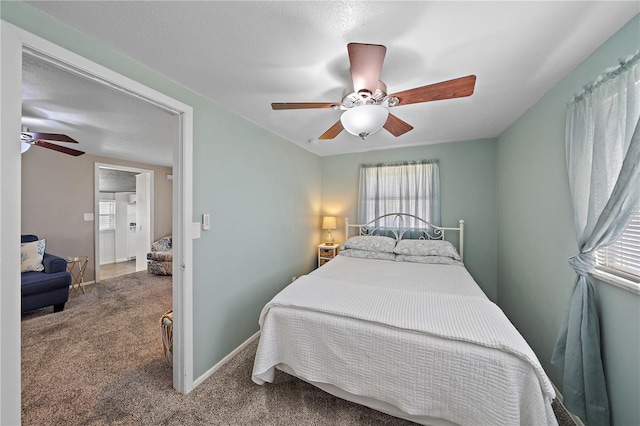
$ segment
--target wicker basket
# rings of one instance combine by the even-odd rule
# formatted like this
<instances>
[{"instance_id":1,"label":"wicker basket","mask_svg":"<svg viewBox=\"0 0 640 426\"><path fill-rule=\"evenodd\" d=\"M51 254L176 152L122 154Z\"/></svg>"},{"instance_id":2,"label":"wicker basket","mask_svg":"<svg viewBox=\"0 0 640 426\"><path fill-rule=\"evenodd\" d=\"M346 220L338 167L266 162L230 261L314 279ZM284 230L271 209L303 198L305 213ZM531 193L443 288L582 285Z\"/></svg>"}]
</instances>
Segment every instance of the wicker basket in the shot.
<instances>
[{"instance_id":1,"label":"wicker basket","mask_svg":"<svg viewBox=\"0 0 640 426\"><path fill-rule=\"evenodd\" d=\"M167 362L171 367L173 364L173 310L169 310L160 319L162 339L164 355Z\"/></svg>"}]
</instances>

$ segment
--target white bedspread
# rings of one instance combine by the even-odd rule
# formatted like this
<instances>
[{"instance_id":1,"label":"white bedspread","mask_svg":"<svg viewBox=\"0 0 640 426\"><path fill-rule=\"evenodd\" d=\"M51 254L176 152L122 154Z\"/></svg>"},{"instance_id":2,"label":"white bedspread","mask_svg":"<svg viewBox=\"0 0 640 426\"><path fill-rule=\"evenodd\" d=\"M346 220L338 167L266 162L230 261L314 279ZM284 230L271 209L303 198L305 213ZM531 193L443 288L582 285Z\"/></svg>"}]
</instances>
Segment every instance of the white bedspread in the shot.
<instances>
[{"instance_id":1,"label":"white bedspread","mask_svg":"<svg viewBox=\"0 0 640 426\"><path fill-rule=\"evenodd\" d=\"M474 296L486 299L486 295L475 282L469 273L464 267L455 265L427 264L365 259L342 256L338 256L322 267L315 270L309 275L356 283L370 286L404 288L441 293Z\"/></svg>"},{"instance_id":2,"label":"white bedspread","mask_svg":"<svg viewBox=\"0 0 640 426\"><path fill-rule=\"evenodd\" d=\"M518 424L545 425L557 422L549 404L556 394L532 350L498 307L481 293L474 293L467 282L444 287L448 274L468 274L463 267L446 265L412 265L403 278L385 276L384 269L396 275L400 262L354 259L342 260L338 257L333 268L321 268L311 275L302 277L279 293L263 310L260 319L262 332L252 378L258 384L273 381L275 366L282 365L299 377L310 382L328 383L352 394L387 402L410 416L427 416L462 425L514 425ZM337 269L353 270L353 265L367 266L367 273L361 270L354 282L326 278ZM348 271L340 275L350 277ZM429 284L434 278L438 283Z\"/></svg>"}]
</instances>

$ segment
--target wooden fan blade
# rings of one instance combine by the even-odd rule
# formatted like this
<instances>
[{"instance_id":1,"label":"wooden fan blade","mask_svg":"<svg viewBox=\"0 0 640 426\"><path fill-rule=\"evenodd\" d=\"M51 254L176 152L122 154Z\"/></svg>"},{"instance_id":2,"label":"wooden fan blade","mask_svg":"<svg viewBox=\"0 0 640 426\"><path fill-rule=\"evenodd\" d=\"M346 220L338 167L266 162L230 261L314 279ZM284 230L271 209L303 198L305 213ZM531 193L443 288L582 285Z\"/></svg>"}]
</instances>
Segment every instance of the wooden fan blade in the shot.
<instances>
[{"instance_id":1,"label":"wooden fan blade","mask_svg":"<svg viewBox=\"0 0 640 426\"><path fill-rule=\"evenodd\" d=\"M64 142L73 143L78 143L77 141L64 134L45 133L33 132L24 132L31 135L32 139L37 140L47 140Z\"/></svg>"},{"instance_id":2,"label":"wooden fan blade","mask_svg":"<svg viewBox=\"0 0 640 426\"><path fill-rule=\"evenodd\" d=\"M334 138L344 129L342 124L340 120L338 120L334 125L329 128L326 132L321 135L318 139L324 140L325 139L332 139Z\"/></svg>"},{"instance_id":3,"label":"wooden fan blade","mask_svg":"<svg viewBox=\"0 0 640 426\"><path fill-rule=\"evenodd\" d=\"M315 103L309 102L307 103L272 103L271 105L273 110L301 109L320 108L331 108L339 105L335 103Z\"/></svg>"},{"instance_id":4,"label":"wooden fan blade","mask_svg":"<svg viewBox=\"0 0 640 426\"><path fill-rule=\"evenodd\" d=\"M413 127L399 118L389 113L388 118L383 127L393 135L396 137L400 136L409 131L413 129Z\"/></svg>"},{"instance_id":5,"label":"wooden fan blade","mask_svg":"<svg viewBox=\"0 0 640 426\"><path fill-rule=\"evenodd\" d=\"M349 55L351 74L353 82L354 90L357 93L362 90L366 90L374 94L378 85L386 51L386 47L381 45L354 43L349 43L347 46Z\"/></svg>"},{"instance_id":6,"label":"wooden fan blade","mask_svg":"<svg viewBox=\"0 0 640 426\"><path fill-rule=\"evenodd\" d=\"M63 153L74 156L81 156L85 152L77 150L57 145L44 141L40 140L36 140L33 145L54 150Z\"/></svg>"},{"instance_id":7,"label":"wooden fan blade","mask_svg":"<svg viewBox=\"0 0 640 426\"><path fill-rule=\"evenodd\" d=\"M442 82L424 86L393 94L389 96L397 97L399 101L397 106L417 103L434 101L471 96L473 94L476 80L476 75L467 76Z\"/></svg>"}]
</instances>

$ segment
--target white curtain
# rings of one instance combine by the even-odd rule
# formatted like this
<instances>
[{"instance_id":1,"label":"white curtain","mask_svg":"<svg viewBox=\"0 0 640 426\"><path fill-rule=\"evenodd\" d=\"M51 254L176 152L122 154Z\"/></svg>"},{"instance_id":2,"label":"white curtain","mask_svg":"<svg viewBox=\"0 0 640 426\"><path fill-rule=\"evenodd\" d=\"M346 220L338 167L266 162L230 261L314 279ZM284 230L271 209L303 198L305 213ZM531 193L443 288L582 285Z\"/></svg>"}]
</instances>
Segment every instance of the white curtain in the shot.
<instances>
[{"instance_id":1,"label":"white curtain","mask_svg":"<svg viewBox=\"0 0 640 426\"><path fill-rule=\"evenodd\" d=\"M579 253L568 261L578 276L552 357L552 363L563 371L563 390L564 402L568 409L591 425L610 425L610 417L604 372L601 358L599 320L590 274L595 266L595 251L617 240L639 207L640 190L640 52L603 74L568 105L565 138L568 174L574 212L574 221Z\"/></svg>"},{"instance_id":2,"label":"white curtain","mask_svg":"<svg viewBox=\"0 0 640 426\"><path fill-rule=\"evenodd\" d=\"M439 170L437 160L424 160L393 163L367 164L361 166L358 217L359 223L363 224L383 215L393 213L408 213L419 217L434 225L441 226L440 207L440 187ZM411 228L419 228L424 226L420 223L405 223L404 226ZM393 227L398 225L391 223L379 223L375 226L388 227Z\"/></svg>"}]
</instances>

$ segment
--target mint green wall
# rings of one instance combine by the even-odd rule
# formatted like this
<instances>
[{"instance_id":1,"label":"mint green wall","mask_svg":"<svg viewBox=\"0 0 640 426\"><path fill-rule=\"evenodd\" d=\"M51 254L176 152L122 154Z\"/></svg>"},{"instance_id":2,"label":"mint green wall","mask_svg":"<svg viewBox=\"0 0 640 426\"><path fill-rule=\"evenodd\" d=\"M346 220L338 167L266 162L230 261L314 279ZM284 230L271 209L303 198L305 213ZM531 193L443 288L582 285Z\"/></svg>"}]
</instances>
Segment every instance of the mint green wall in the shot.
<instances>
[{"instance_id":1,"label":"mint green wall","mask_svg":"<svg viewBox=\"0 0 640 426\"><path fill-rule=\"evenodd\" d=\"M503 133L498 140L498 303L534 349L554 383L561 387L562 377L549 361L569 295L576 277L566 260L577 253L572 210L565 164L564 131L566 102L585 84L593 80L608 67L615 66L619 58L635 52L640 48L640 16L636 17L617 33ZM603 352L614 425L636 425L640 423L640 361L640 296L603 283L596 283L602 328Z\"/></svg>"},{"instance_id":2,"label":"mint green wall","mask_svg":"<svg viewBox=\"0 0 640 426\"><path fill-rule=\"evenodd\" d=\"M497 291L497 186L496 159L497 139L486 139L473 141L460 142L351 154L322 157L322 204L323 214L339 216L338 231L334 235L339 242L344 240L344 230L343 218L347 216L352 223L356 222L359 173L360 164L368 163L425 159L438 159L441 179L442 222L443 226L457 226L459 219L465 219L465 263L467 268L490 299L496 301Z\"/></svg>"},{"instance_id":3,"label":"mint green wall","mask_svg":"<svg viewBox=\"0 0 640 426\"><path fill-rule=\"evenodd\" d=\"M193 107L194 111L194 148L193 172L194 190L193 221L199 222L201 213L211 213L212 230L202 232L202 238L193 242L194 267L194 378L199 377L250 336L258 330L258 316L265 303L278 291L291 281L292 276L306 273L315 266L315 246L318 242L321 170L318 157L230 112L219 105L195 93L22 2L1 2L1 18L11 23Z\"/></svg>"}]
</instances>

